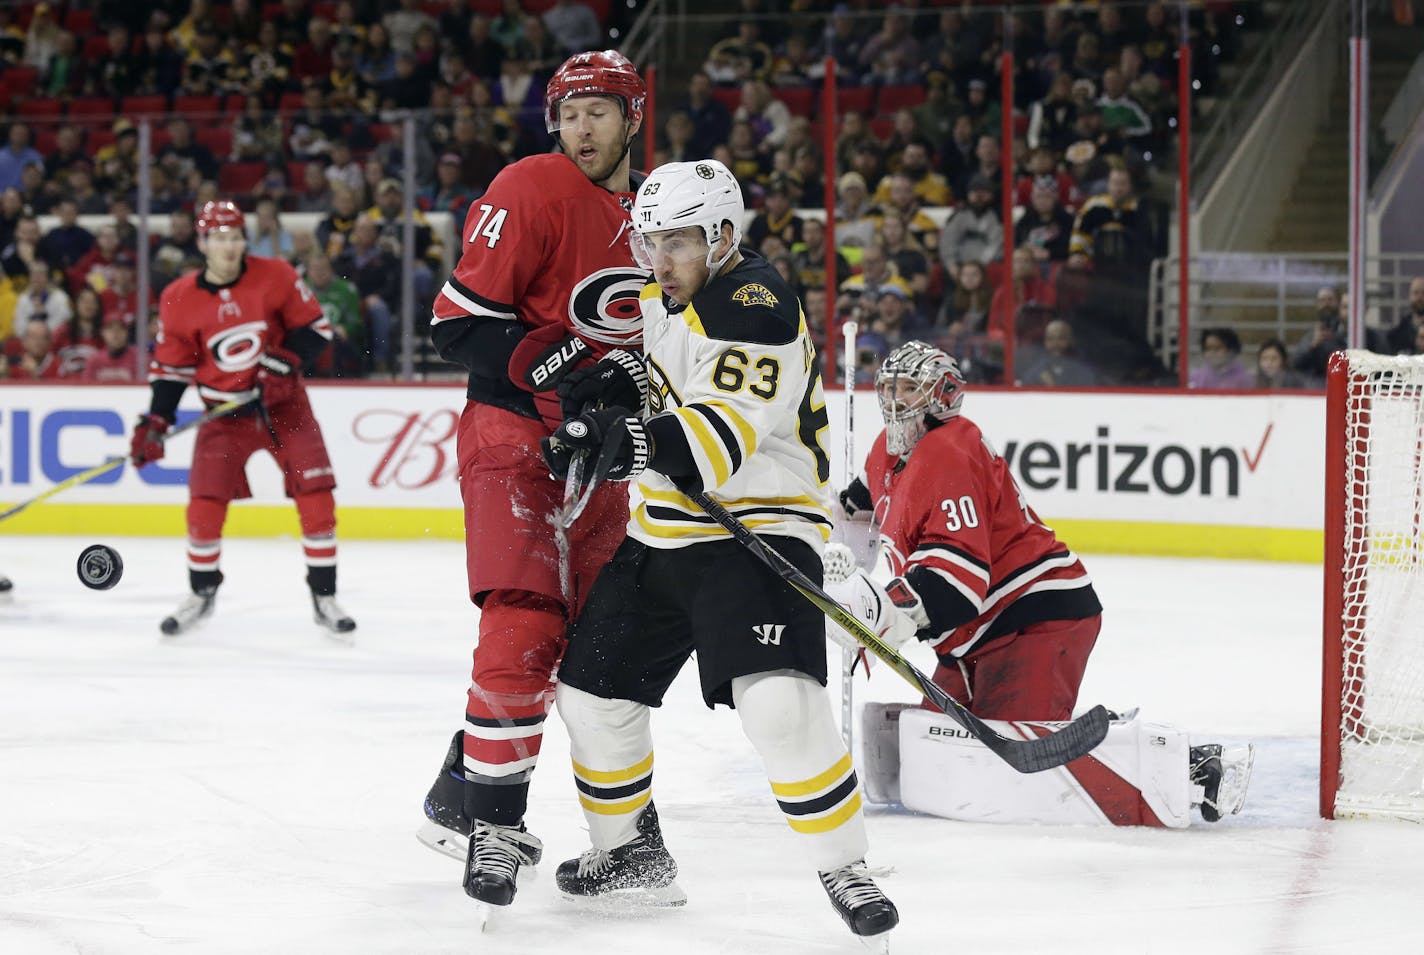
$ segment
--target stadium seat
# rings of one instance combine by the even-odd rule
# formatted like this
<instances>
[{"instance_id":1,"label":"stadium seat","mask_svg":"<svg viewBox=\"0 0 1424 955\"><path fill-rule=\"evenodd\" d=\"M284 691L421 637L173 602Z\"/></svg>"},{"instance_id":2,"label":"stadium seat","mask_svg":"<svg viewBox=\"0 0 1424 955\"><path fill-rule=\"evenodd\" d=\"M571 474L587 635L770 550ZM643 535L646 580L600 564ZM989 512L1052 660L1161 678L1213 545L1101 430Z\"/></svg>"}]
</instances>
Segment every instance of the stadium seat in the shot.
<instances>
[{"instance_id":1,"label":"stadium seat","mask_svg":"<svg viewBox=\"0 0 1424 955\"><path fill-rule=\"evenodd\" d=\"M31 99L19 104L15 109L17 115L31 119L40 118L57 118L63 115L64 109L64 100L55 98L42 98L38 99Z\"/></svg>"},{"instance_id":2,"label":"stadium seat","mask_svg":"<svg viewBox=\"0 0 1424 955\"><path fill-rule=\"evenodd\" d=\"M83 56L86 60L97 61L106 57L109 50L107 37L103 35L89 35L83 39Z\"/></svg>"},{"instance_id":3,"label":"stadium seat","mask_svg":"<svg viewBox=\"0 0 1424 955\"><path fill-rule=\"evenodd\" d=\"M136 120L140 115L149 115L160 116L168 112L168 102L166 96L127 96L120 101L120 113L127 118Z\"/></svg>"},{"instance_id":4,"label":"stadium seat","mask_svg":"<svg viewBox=\"0 0 1424 955\"><path fill-rule=\"evenodd\" d=\"M99 125L106 126L112 123L117 117L113 99L106 97L79 97L70 101L68 115L72 121L89 125Z\"/></svg>"},{"instance_id":5,"label":"stadium seat","mask_svg":"<svg viewBox=\"0 0 1424 955\"><path fill-rule=\"evenodd\" d=\"M735 112L740 105L741 96L739 87L714 87L711 91L712 98L725 106L729 112Z\"/></svg>"},{"instance_id":6,"label":"stadium seat","mask_svg":"<svg viewBox=\"0 0 1424 955\"><path fill-rule=\"evenodd\" d=\"M873 111L875 89L871 87L843 87L836 90L836 105L838 114L842 115L850 111L855 111L869 116Z\"/></svg>"},{"instance_id":7,"label":"stadium seat","mask_svg":"<svg viewBox=\"0 0 1424 955\"><path fill-rule=\"evenodd\" d=\"M281 94L278 105L279 112L288 113L299 111L303 108L303 94L299 92L285 92Z\"/></svg>"},{"instance_id":8,"label":"stadium seat","mask_svg":"<svg viewBox=\"0 0 1424 955\"><path fill-rule=\"evenodd\" d=\"M226 160L232 153L232 128L223 124L210 127L196 129L194 133L194 140L205 146L220 160Z\"/></svg>"},{"instance_id":9,"label":"stadium seat","mask_svg":"<svg viewBox=\"0 0 1424 955\"><path fill-rule=\"evenodd\" d=\"M219 189L226 194L240 193L247 194L261 181L266 171L266 164L262 162L228 162L221 167L219 178Z\"/></svg>"},{"instance_id":10,"label":"stadium seat","mask_svg":"<svg viewBox=\"0 0 1424 955\"><path fill-rule=\"evenodd\" d=\"M174 98L172 112L188 115L192 115L200 122L213 122L217 120L221 110L221 98L216 95L199 96L195 95L179 95Z\"/></svg>"},{"instance_id":11,"label":"stadium seat","mask_svg":"<svg viewBox=\"0 0 1424 955\"><path fill-rule=\"evenodd\" d=\"M916 85L881 86L877 100L877 109L879 113L886 115L893 114L897 109L916 106L924 102L926 98L926 92L923 86Z\"/></svg>"},{"instance_id":12,"label":"stadium seat","mask_svg":"<svg viewBox=\"0 0 1424 955\"><path fill-rule=\"evenodd\" d=\"M785 103L792 115L799 117L810 117L816 112L817 91L809 87L788 87L777 88L772 91L775 98Z\"/></svg>"},{"instance_id":13,"label":"stadium seat","mask_svg":"<svg viewBox=\"0 0 1424 955\"><path fill-rule=\"evenodd\" d=\"M86 9L71 9L66 12L64 23L64 28L77 36L84 36L96 32L96 25L94 12Z\"/></svg>"},{"instance_id":14,"label":"stadium seat","mask_svg":"<svg viewBox=\"0 0 1424 955\"><path fill-rule=\"evenodd\" d=\"M34 148L43 156L47 157L56 150L56 131L52 128L47 126L34 128Z\"/></svg>"},{"instance_id":15,"label":"stadium seat","mask_svg":"<svg viewBox=\"0 0 1424 955\"><path fill-rule=\"evenodd\" d=\"M116 139L115 135L108 127L94 128L89 130L86 141L86 147L91 154L96 153L101 149L114 143Z\"/></svg>"},{"instance_id":16,"label":"stadium seat","mask_svg":"<svg viewBox=\"0 0 1424 955\"><path fill-rule=\"evenodd\" d=\"M869 120L868 126L875 137L879 139L883 143L888 142L893 133L893 121L887 118L874 118Z\"/></svg>"},{"instance_id":17,"label":"stadium seat","mask_svg":"<svg viewBox=\"0 0 1424 955\"><path fill-rule=\"evenodd\" d=\"M301 190L304 186L304 179L305 169L308 164L306 161L290 161L287 163L288 177L288 181L291 188L295 190Z\"/></svg>"}]
</instances>

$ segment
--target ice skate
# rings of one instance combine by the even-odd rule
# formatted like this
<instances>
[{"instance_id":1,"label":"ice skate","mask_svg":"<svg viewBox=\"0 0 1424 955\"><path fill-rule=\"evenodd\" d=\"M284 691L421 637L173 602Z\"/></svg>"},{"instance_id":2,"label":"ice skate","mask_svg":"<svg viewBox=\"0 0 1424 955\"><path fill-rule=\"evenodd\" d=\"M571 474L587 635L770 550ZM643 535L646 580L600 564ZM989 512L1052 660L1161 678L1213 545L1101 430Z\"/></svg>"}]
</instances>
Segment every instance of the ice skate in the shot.
<instances>
[{"instance_id":1,"label":"ice skate","mask_svg":"<svg viewBox=\"0 0 1424 955\"><path fill-rule=\"evenodd\" d=\"M1191 782L1201 788L1200 811L1204 822L1216 822L1225 816L1239 813L1244 805L1254 758L1254 746L1250 743L1241 745L1204 744L1190 748Z\"/></svg>"},{"instance_id":2,"label":"ice skate","mask_svg":"<svg viewBox=\"0 0 1424 955\"><path fill-rule=\"evenodd\" d=\"M343 637L356 629L356 622L340 606L333 595L318 595L313 592L314 621L335 635L349 642L349 638Z\"/></svg>"},{"instance_id":3,"label":"ice skate","mask_svg":"<svg viewBox=\"0 0 1424 955\"><path fill-rule=\"evenodd\" d=\"M518 827L499 826L477 819L472 826L463 884L466 894L478 902L482 930L491 925L498 911L512 902L517 890L517 878L522 869L537 865L542 855L542 842L527 832L522 822Z\"/></svg>"},{"instance_id":4,"label":"ice skate","mask_svg":"<svg viewBox=\"0 0 1424 955\"><path fill-rule=\"evenodd\" d=\"M678 870L675 861L665 847L654 805L650 802L641 812L637 821L638 837L612 850L590 849L577 858L561 863L556 873L556 882L560 891L571 900L597 900L602 903L648 906L679 906L686 903L686 895L675 883Z\"/></svg>"},{"instance_id":5,"label":"ice skate","mask_svg":"<svg viewBox=\"0 0 1424 955\"><path fill-rule=\"evenodd\" d=\"M188 595L175 611L161 622L160 629L165 635L174 636L185 632L197 622L211 614L215 601L215 592L195 593Z\"/></svg>"},{"instance_id":6,"label":"ice skate","mask_svg":"<svg viewBox=\"0 0 1424 955\"><path fill-rule=\"evenodd\" d=\"M863 861L858 861L828 872L820 872L819 877L834 908L854 934L858 936L869 950L882 953L888 952L888 934L898 923L898 910L872 880Z\"/></svg>"},{"instance_id":7,"label":"ice skate","mask_svg":"<svg viewBox=\"0 0 1424 955\"><path fill-rule=\"evenodd\" d=\"M470 821L463 811L463 796L464 780L461 768L463 749L463 731L456 731L437 777L424 800L425 822L417 833L417 839L429 848L462 862L467 859L470 827Z\"/></svg>"}]
</instances>

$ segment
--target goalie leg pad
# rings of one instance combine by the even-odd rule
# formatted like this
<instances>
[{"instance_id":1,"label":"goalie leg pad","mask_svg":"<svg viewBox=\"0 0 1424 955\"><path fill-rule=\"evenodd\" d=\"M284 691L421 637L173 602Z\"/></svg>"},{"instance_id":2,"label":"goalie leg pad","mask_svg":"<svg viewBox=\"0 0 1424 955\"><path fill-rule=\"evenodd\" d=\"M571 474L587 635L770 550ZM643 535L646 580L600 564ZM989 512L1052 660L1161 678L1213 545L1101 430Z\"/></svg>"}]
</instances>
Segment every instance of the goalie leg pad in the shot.
<instances>
[{"instance_id":1,"label":"goalie leg pad","mask_svg":"<svg viewBox=\"0 0 1424 955\"><path fill-rule=\"evenodd\" d=\"M1035 774L1017 774L945 715L915 708L900 718L901 798L907 808L946 818L982 822L1095 825L1137 825L1180 828L1188 826L1191 794L1187 768L1188 736L1170 726L1138 720L1113 722L1106 739L1089 755L1062 767ZM993 721L994 728L1007 735L1034 738L1062 724Z\"/></svg>"},{"instance_id":2,"label":"goalie leg pad","mask_svg":"<svg viewBox=\"0 0 1424 955\"><path fill-rule=\"evenodd\" d=\"M833 717L829 695L815 680L797 671L781 670L736 677L732 682L732 699L746 735L762 758L774 795L791 828L802 836L805 858L817 871L831 871L864 858L868 847L859 782Z\"/></svg>"},{"instance_id":3,"label":"goalie leg pad","mask_svg":"<svg viewBox=\"0 0 1424 955\"><path fill-rule=\"evenodd\" d=\"M915 704L867 702L861 710L860 755L859 767L866 800L875 804L895 804L901 802L900 778L900 752L899 723L901 714L907 710L917 708Z\"/></svg>"},{"instance_id":4,"label":"goalie leg pad","mask_svg":"<svg viewBox=\"0 0 1424 955\"><path fill-rule=\"evenodd\" d=\"M650 803L652 793L653 755L649 707L634 701L602 698L561 683L556 692L557 706L570 738L570 752L579 800L589 827L593 849L612 850L638 838L637 822L642 809Z\"/></svg>"}]
</instances>

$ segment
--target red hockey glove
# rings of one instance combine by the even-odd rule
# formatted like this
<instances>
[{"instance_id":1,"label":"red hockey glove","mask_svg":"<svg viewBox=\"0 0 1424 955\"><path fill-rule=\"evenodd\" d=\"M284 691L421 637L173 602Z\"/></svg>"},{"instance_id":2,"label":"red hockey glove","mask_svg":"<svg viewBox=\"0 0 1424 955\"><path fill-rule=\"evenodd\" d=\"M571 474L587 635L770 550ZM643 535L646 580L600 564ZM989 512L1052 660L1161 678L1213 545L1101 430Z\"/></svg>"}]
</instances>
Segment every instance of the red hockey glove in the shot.
<instances>
[{"instance_id":1,"label":"red hockey glove","mask_svg":"<svg viewBox=\"0 0 1424 955\"><path fill-rule=\"evenodd\" d=\"M558 386L572 370L593 364L594 358L587 343L571 334L562 325L550 325L531 330L515 347L508 365L509 377L516 386L533 394L536 406L545 423L553 430L563 422L560 399L557 394Z\"/></svg>"},{"instance_id":2,"label":"red hockey glove","mask_svg":"<svg viewBox=\"0 0 1424 955\"><path fill-rule=\"evenodd\" d=\"M270 408L289 402L296 397L300 388L300 358L295 354L282 348L271 348L258 359L259 368L257 375L258 386L261 391L263 404Z\"/></svg>"},{"instance_id":3,"label":"red hockey glove","mask_svg":"<svg viewBox=\"0 0 1424 955\"><path fill-rule=\"evenodd\" d=\"M145 414L138 419L131 441L130 458L135 467L141 467L148 463L160 460L164 457L164 445L165 437L173 423L158 415Z\"/></svg>"}]
</instances>

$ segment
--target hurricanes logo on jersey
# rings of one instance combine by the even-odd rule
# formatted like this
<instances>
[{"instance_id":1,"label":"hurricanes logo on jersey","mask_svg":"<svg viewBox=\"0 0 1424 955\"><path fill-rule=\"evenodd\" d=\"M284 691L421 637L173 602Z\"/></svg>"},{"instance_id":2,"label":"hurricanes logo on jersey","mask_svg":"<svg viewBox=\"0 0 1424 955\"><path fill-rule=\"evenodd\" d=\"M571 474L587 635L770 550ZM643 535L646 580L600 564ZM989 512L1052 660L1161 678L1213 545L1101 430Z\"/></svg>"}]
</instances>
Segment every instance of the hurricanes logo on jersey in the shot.
<instances>
[{"instance_id":1,"label":"hurricanes logo on jersey","mask_svg":"<svg viewBox=\"0 0 1424 955\"><path fill-rule=\"evenodd\" d=\"M605 268L592 273L577 284L569 298L568 315L569 323L583 338L619 346L636 345L641 341L642 317L639 302L640 293L645 283L645 274L630 268Z\"/></svg>"},{"instance_id":2,"label":"hurricanes logo on jersey","mask_svg":"<svg viewBox=\"0 0 1424 955\"><path fill-rule=\"evenodd\" d=\"M263 334L267 327L265 322L255 321L224 329L208 339L207 344L217 366L222 372L239 372L255 366L264 349Z\"/></svg>"},{"instance_id":3,"label":"hurricanes logo on jersey","mask_svg":"<svg viewBox=\"0 0 1424 955\"><path fill-rule=\"evenodd\" d=\"M774 307L778 302L776 296L763 285L753 283L744 286L733 293L732 298L746 307L757 306Z\"/></svg>"}]
</instances>

